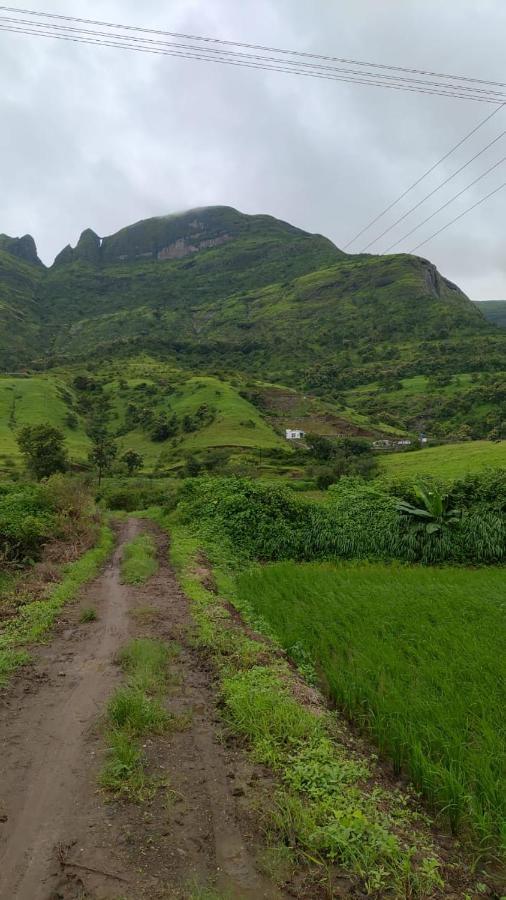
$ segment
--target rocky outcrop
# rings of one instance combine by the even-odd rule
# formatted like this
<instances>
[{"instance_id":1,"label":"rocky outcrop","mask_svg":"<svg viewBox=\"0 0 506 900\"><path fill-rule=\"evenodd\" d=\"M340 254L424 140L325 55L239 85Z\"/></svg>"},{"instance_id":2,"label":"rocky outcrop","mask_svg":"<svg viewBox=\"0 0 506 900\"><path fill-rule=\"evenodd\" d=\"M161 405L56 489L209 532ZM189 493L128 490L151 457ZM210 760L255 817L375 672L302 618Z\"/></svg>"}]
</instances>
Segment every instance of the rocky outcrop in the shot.
<instances>
[{"instance_id":1,"label":"rocky outcrop","mask_svg":"<svg viewBox=\"0 0 506 900\"><path fill-rule=\"evenodd\" d=\"M28 234L18 238L14 238L4 234L0 234L0 249L27 262L41 266L43 265L37 254L37 248L33 237Z\"/></svg>"}]
</instances>

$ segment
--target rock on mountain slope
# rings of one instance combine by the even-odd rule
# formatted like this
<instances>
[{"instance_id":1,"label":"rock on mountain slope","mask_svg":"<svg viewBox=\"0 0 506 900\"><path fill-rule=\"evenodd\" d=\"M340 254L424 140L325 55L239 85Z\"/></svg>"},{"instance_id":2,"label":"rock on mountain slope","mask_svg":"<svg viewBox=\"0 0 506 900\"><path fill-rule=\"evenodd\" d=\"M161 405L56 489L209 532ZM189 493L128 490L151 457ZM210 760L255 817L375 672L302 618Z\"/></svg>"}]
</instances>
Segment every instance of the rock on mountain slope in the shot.
<instances>
[{"instance_id":1,"label":"rock on mountain slope","mask_svg":"<svg viewBox=\"0 0 506 900\"><path fill-rule=\"evenodd\" d=\"M177 357L179 362L195 367L249 370L285 382L299 379L305 370L330 365L343 370L357 368L365 373L394 359L403 361L414 358L422 342L446 341L453 349L452 365L465 367L471 338L475 352L484 353L491 329L480 312L458 288L442 277L429 261L405 255L383 257L346 255L323 236L310 234L269 216L249 216L227 207L209 207L139 222L103 239L87 229L74 249L66 246L49 269L43 269L28 238L0 240L0 324L3 328L0 366L87 357L147 350Z\"/></svg>"}]
</instances>

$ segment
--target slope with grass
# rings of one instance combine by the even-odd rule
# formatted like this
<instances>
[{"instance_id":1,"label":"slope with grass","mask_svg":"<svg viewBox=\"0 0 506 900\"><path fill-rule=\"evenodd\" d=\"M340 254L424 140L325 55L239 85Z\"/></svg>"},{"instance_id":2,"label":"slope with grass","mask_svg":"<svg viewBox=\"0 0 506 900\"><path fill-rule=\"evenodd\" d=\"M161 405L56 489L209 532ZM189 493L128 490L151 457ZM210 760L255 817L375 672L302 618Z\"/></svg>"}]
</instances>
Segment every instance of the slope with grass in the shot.
<instances>
[{"instance_id":1,"label":"slope with grass","mask_svg":"<svg viewBox=\"0 0 506 900\"><path fill-rule=\"evenodd\" d=\"M485 852L501 846L506 851L504 824L506 812L506 768L504 716L506 674L503 645L504 574L503 569L471 570L393 566L377 564L296 564L287 562L256 569L238 577L238 603L263 620L295 660L315 667L331 695L359 725L371 732L382 751L392 758L397 771L407 767L412 779L454 830L472 831Z\"/></svg>"},{"instance_id":2,"label":"slope with grass","mask_svg":"<svg viewBox=\"0 0 506 900\"><path fill-rule=\"evenodd\" d=\"M31 424L49 423L62 429L71 459L79 462L85 459L90 444L85 432L83 423L75 408L76 404L75 394L63 378L49 375L18 376L12 377L0 375L0 469L9 467L9 460L20 463L20 453L16 439L16 432L25 425Z\"/></svg>"},{"instance_id":3,"label":"slope with grass","mask_svg":"<svg viewBox=\"0 0 506 900\"><path fill-rule=\"evenodd\" d=\"M416 479L430 476L448 481L463 477L467 474L481 471L487 467L506 467L506 441L493 442L487 441L470 441L457 444L449 444L410 452L396 453L381 456L381 468L387 476Z\"/></svg>"}]
</instances>

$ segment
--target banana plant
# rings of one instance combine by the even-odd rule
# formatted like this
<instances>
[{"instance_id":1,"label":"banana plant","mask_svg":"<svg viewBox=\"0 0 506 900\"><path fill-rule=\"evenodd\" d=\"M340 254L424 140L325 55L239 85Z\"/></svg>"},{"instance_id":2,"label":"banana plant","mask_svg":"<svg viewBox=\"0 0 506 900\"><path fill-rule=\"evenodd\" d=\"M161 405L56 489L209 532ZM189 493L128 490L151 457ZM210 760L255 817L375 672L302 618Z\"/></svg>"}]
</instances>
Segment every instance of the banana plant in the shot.
<instances>
[{"instance_id":1,"label":"banana plant","mask_svg":"<svg viewBox=\"0 0 506 900\"><path fill-rule=\"evenodd\" d=\"M414 493L422 506L418 507L404 501L399 501L397 505L398 512L420 520L420 524L424 527L427 534L434 534L442 531L445 526L450 526L458 523L462 517L462 511L458 509L449 509L449 496L435 489L429 489L419 485L414 485Z\"/></svg>"}]
</instances>

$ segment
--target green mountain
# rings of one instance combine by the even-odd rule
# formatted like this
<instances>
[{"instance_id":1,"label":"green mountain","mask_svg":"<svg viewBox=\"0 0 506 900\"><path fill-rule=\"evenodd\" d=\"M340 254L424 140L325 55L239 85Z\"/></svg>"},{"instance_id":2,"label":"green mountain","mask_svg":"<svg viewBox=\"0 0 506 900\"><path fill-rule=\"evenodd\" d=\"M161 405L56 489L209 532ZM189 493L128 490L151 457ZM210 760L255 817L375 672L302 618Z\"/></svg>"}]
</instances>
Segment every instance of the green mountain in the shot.
<instances>
[{"instance_id":1,"label":"green mountain","mask_svg":"<svg viewBox=\"0 0 506 900\"><path fill-rule=\"evenodd\" d=\"M0 368L7 371L17 367L42 368L149 354L188 370L211 373L244 373L266 381L307 389L331 399L360 386L421 376L497 371L505 367L506 335L492 326L458 287L444 278L428 260L408 255L346 255L324 236L313 235L267 215L249 216L227 207L210 207L141 221L103 239L87 228L74 248L66 246L48 269L39 262L33 239L0 237ZM390 424L395 425L396 409L389 407ZM403 427L411 425L403 415Z\"/></svg>"},{"instance_id":2,"label":"green mountain","mask_svg":"<svg viewBox=\"0 0 506 900\"><path fill-rule=\"evenodd\" d=\"M474 301L477 307L490 322L501 327L506 327L506 300L500 300L498 301Z\"/></svg>"}]
</instances>

